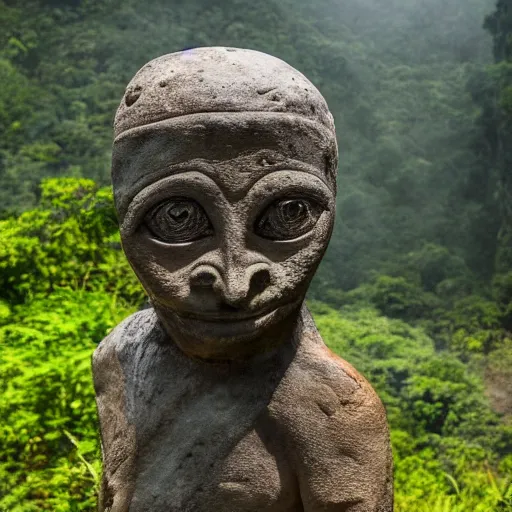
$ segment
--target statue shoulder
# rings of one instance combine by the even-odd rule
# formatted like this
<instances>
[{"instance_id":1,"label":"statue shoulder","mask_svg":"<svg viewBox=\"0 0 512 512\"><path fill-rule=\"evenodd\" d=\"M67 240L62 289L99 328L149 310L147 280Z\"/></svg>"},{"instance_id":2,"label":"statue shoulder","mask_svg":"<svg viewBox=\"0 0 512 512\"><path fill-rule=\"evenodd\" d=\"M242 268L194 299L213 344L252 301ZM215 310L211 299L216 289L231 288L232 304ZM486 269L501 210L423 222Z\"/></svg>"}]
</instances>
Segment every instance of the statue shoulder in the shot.
<instances>
[{"instance_id":1,"label":"statue shoulder","mask_svg":"<svg viewBox=\"0 0 512 512\"><path fill-rule=\"evenodd\" d=\"M316 342L308 346L306 350L299 354L293 367L289 373L290 385L290 390L298 390L297 383L300 383L302 397L308 396L311 401L316 403L317 409L321 410L328 416L346 415L354 424L358 423L357 418L361 417L372 418L375 425L380 425L387 433L387 425L385 409L378 395L364 376L360 373L348 362L334 353L323 343Z\"/></svg>"},{"instance_id":2,"label":"statue shoulder","mask_svg":"<svg viewBox=\"0 0 512 512\"><path fill-rule=\"evenodd\" d=\"M289 370L274 404L275 415L289 446L304 502L304 510L315 511L337 506L347 506L346 510L358 510L388 512L392 510L392 461L386 413L382 402L366 379L347 362L333 353L319 339L313 339L298 356L293 366Z\"/></svg>"},{"instance_id":3,"label":"statue shoulder","mask_svg":"<svg viewBox=\"0 0 512 512\"><path fill-rule=\"evenodd\" d=\"M308 309L304 306L301 315L302 330L300 347L295 360L294 371L297 379L305 379L312 387L321 386L329 388L331 393L335 394L338 401L342 404L354 406L358 404L374 410L385 415L384 408L379 398L367 380L348 362L330 350L325 344Z\"/></svg>"},{"instance_id":4,"label":"statue shoulder","mask_svg":"<svg viewBox=\"0 0 512 512\"><path fill-rule=\"evenodd\" d=\"M132 314L111 330L109 334L99 343L94 352L92 360L93 368L100 366L108 360L114 355L119 357L128 352L136 350L139 345L150 338L160 338L164 335L154 310L151 308L139 311Z\"/></svg>"},{"instance_id":5,"label":"statue shoulder","mask_svg":"<svg viewBox=\"0 0 512 512\"><path fill-rule=\"evenodd\" d=\"M326 346L324 346L322 357L318 358L324 361L322 366L326 368L326 377L329 381L333 390L341 401L349 404L358 405L383 416L382 420L387 426L384 407L379 397L371 385L364 376L360 373L348 362L333 352ZM342 375L344 381L351 383L340 390L336 383Z\"/></svg>"}]
</instances>

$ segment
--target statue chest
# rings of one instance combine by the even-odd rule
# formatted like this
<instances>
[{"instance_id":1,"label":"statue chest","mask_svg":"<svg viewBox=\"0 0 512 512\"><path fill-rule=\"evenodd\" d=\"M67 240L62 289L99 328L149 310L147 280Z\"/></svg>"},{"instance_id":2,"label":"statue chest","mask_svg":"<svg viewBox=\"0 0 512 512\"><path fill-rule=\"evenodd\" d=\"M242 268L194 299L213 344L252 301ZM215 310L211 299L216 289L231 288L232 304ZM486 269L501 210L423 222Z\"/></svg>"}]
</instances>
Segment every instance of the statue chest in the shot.
<instances>
[{"instance_id":1,"label":"statue chest","mask_svg":"<svg viewBox=\"0 0 512 512\"><path fill-rule=\"evenodd\" d=\"M294 512L302 510L297 484L284 453L284 446L268 413L268 406L280 377L280 368L269 368L267 373L227 373L225 377L195 372L193 367L176 367L171 360L161 354L149 364L142 366L126 382L133 383L125 388L125 414L129 423L135 426L135 438L133 458L133 492L122 510L133 512L245 512L269 511Z\"/></svg>"},{"instance_id":2,"label":"statue chest","mask_svg":"<svg viewBox=\"0 0 512 512\"><path fill-rule=\"evenodd\" d=\"M205 440L203 436L190 436L187 442L176 442L165 436L160 437L161 449L155 453L150 449L143 449L137 458L138 473L136 478L134 492L130 502L129 512L207 512L211 511L222 512L302 512L298 488L290 467L279 446L257 426L238 440L228 435L222 438L220 433Z\"/></svg>"}]
</instances>

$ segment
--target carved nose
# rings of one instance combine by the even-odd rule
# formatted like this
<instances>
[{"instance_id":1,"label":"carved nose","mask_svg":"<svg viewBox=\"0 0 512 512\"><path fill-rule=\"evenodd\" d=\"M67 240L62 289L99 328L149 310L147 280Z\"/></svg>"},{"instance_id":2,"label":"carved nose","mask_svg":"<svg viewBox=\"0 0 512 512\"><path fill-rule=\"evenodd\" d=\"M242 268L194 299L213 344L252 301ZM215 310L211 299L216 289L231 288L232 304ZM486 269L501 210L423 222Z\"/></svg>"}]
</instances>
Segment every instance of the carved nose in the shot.
<instances>
[{"instance_id":1,"label":"carved nose","mask_svg":"<svg viewBox=\"0 0 512 512\"><path fill-rule=\"evenodd\" d=\"M212 287L220 277L217 271L212 267L200 267L193 272L190 277L190 282L192 287Z\"/></svg>"},{"instance_id":2,"label":"carved nose","mask_svg":"<svg viewBox=\"0 0 512 512\"><path fill-rule=\"evenodd\" d=\"M219 290L225 303L235 307L239 307L250 300L257 295L263 292L270 285L270 273L266 265L262 264L257 264L246 270L245 273L239 272L231 272L223 282L222 289Z\"/></svg>"},{"instance_id":3,"label":"carved nose","mask_svg":"<svg viewBox=\"0 0 512 512\"><path fill-rule=\"evenodd\" d=\"M270 285L271 279L268 264L260 263L252 266L246 269L241 268L230 269L221 276L219 272L213 267L207 266L201 267L192 273L190 280L192 288L212 288L224 303L234 307L240 307L265 290Z\"/></svg>"}]
</instances>

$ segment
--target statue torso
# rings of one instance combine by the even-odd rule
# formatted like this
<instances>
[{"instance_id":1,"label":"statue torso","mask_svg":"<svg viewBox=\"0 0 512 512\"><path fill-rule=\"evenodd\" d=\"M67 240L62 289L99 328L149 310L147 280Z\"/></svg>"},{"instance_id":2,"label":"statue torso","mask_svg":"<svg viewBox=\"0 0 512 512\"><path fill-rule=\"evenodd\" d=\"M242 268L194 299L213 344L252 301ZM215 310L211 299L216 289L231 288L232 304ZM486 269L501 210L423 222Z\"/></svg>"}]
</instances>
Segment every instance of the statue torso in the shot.
<instances>
[{"instance_id":1,"label":"statue torso","mask_svg":"<svg viewBox=\"0 0 512 512\"><path fill-rule=\"evenodd\" d=\"M330 355L313 325L303 327L299 340L281 348L273 357L244 364L223 363L215 364L192 360L179 351L168 339L152 310L145 310L134 315L122 324L100 345L95 355L96 374L103 364L108 377L96 379L104 452L106 485L105 510L135 512L233 512L298 512L304 510L299 486L304 475L297 469L307 463L308 468L317 468L318 474L329 486L339 486L338 474L352 471L356 457L351 441L343 442L343 418L350 418L350 410L357 407L363 380L343 361ZM117 492L117 487L125 489L124 493Z\"/></svg>"}]
</instances>

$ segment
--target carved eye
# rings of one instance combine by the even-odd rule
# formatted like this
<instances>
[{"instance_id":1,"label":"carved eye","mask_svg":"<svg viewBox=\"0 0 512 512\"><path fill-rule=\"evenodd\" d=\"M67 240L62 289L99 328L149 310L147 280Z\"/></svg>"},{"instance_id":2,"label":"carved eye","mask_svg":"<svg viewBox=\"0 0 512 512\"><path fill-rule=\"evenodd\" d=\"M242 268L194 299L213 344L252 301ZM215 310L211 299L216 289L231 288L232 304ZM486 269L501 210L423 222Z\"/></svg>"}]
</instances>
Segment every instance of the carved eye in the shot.
<instances>
[{"instance_id":1,"label":"carved eye","mask_svg":"<svg viewBox=\"0 0 512 512\"><path fill-rule=\"evenodd\" d=\"M167 243L182 243L194 241L209 236L213 234L213 228L206 214L201 206L193 200L185 198L174 198L165 201L157 205L148 212L145 217L145 224L154 237Z\"/></svg>"},{"instance_id":2,"label":"carved eye","mask_svg":"<svg viewBox=\"0 0 512 512\"><path fill-rule=\"evenodd\" d=\"M286 199L276 201L265 210L256 223L255 228L255 233L262 237L273 240L289 240L300 237L310 231L316 224L324 209L317 203L310 200L302 199Z\"/></svg>"}]
</instances>

